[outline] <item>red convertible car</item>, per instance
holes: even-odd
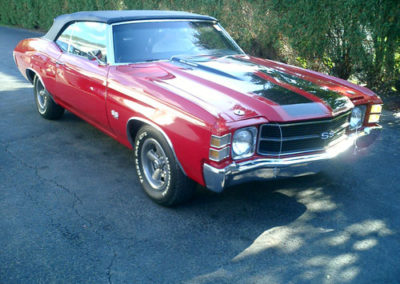
[[[25,39],[18,44],[14,52],[15,62],[21,72],[34,86],[34,96],[39,114],[47,119],[59,119],[67,109],[133,150],[138,179],[147,195],[158,203],[168,206],[185,201],[193,194],[196,182],[215,192],[220,192],[228,186],[248,181],[300,175],[355,147],[366,147],[378,136],[382,100],[370,90],[333,77],[281,63],[246,55],[242,50],[214,18],[185,12],[163,11],[98,11],[94,12],[79,12],[57,17],[48,33],[40,38]]]

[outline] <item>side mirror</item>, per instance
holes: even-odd
[[[101,50],[96,50],[92,51],[89,51],[88,54],[90,57],[89,59],[92,60],[96,60],[99,65],[104,66],[106,65],[106,63],[100,60],[99,57],[103,57],[102,56]]]

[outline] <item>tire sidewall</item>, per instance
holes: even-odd
[[[144,190],[149,197],[158,203],[163,204],[168,203],[168,201],[172,199],[175,193],[174,193],[176,173],[176,163],[172,152],[168,144],[162,136],[156,131],[149,127],[145,127],[140,129],[136,137],[134,147],[134,153],[135,167],[138,178]],[[160,144],[164,151],[166,155],[166,166],[169,174],[168,183],[162,191],[158,191],[153,188],[146,179],[142,165],[141,156],[141,152],[145,141],[150,138],[154,139]]]
[[[34,96],[37,109],[40,115],[44,116],[47,114],[49,105],[50,98],[45,88],[38,77],[36,75],[34,83]],[[46,93],[46,98],[45,103],[43,109],[41,109],[38,99],[38,84],[41,84]]]

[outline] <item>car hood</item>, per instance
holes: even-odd
[[[270,121],[279,122],[293,121],[331,117],[349,110],[354,107],[352,100],[364,100],[375,95],[372,91],[352,84],[346,81],[318,73],[276,62],[242,55],[215,58],[208,56],[186,57],[174,57],[170,61],[154,63],[160,72],[148,73],[145,80],[157,85],[200,106],[216,117],[222,118],[227,122],[259,117],[264,117]]]

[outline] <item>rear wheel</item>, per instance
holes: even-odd
[[[34,81],[34,96],[38,112],[43,117],[50,120],[54,120],[58,119],[62,116],[64,112],[64,108],[63,108],[54,102],[47,90],[46,90],[38,76],[35,76]]]
[[[184,202],[191,198],[195,190],[195,182],[188,178],[182,171],[172,151],[164,137],[160,133],[150,126],[144,126],[139,131],[135,140],[135,165],[138,177],[145,192],[153,201],[165,206],[172,206]]]

